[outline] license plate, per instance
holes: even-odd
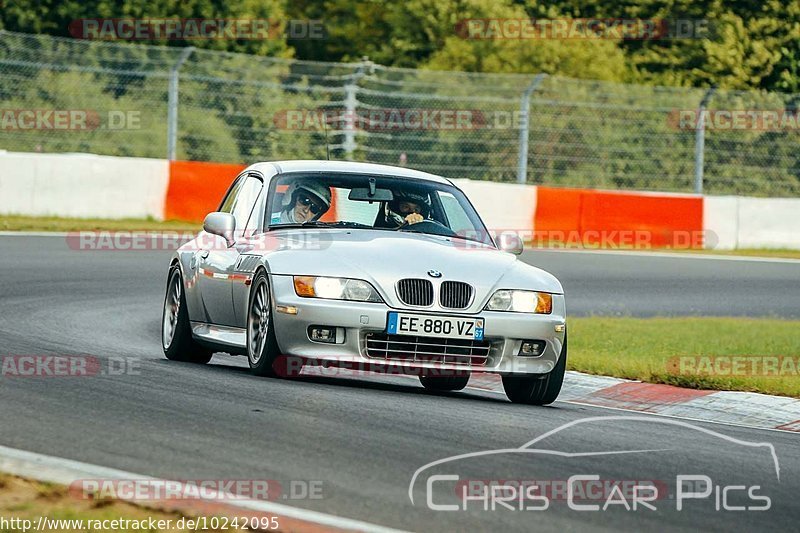
[[[387,334],[414,335],[428,337],[438,337],[473,340],[483,340],[484,334],[484,318],[468,318],[389,312],[388,317]]]

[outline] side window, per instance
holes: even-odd
[[[251,236],[256,233],[261,229],[261,226],[264,215],[264,197],[266,194],[266,190],[262,187],[256,197],[255,201],[245,228],[245,232],[247,236]]]
[[[223,201],[219,210],[221,212],[232,213],[232,209],[237,195],[243,184],[245,180],[244,175],[236,180]]]
[[[252,221],[249,225],[250,216],[262,190],[262,181],[256,177],[250,176],[244,176],[236,182],[223,202],[220,211],[229,213],[233,215],[236,221],[236,232],[255,229],[258,221],[256,217],[252,217]]]

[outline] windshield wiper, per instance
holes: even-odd
[[[312,221],[305,221],[307,222],[299,223],[271,224],[271,228],[277,229],[288,228],[298,228],[309,227],[320,228],[324,227],[339,228],[357,228],[374,229],[373,226],[368,225],[355,222],[343,221],[334,222]]]
[[[339,221],[337,222],[324,222],[320,223],[333,227],[358,228],[373,229],[373,226],[365,224],[355,222],[347,221]]]

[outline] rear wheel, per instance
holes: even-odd
[[[502,381],[507,397],[514,403],[537,405],[545,405],[555,402],[561,390],[565,373],[567,354],[567,339],[566,334],[559,359],[555,367],[548,374],[532,376],[503,376]]]
[[[435,391],[456,391],[464,389],[469,381],[470,375],[468,374],[464,376],[432,376],[420,375],[419,377],[420,381],[424,388]]]
[[[247,350],[249,365],[254,374],[261,376],[275,377],[276,373],[273,367],[279,352],[274,330],[274,324],[272,320],[270,290],[267,276],[265,272],[261,270],[254,278],[250,295],[247,324]]]
[[[166,358],[170,360],[203,364],[207,363],[211,360],[213,352],[197,343],[192,336],[183,287],[183,283],[179,266],[174,266],[170,269],[162,317],[162,346]]]

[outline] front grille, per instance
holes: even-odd
[[[410,306],[426,307],[432,305],[434,292],[432,283],[428,280],[422,279],[407,278],[409,279],[401,279],[397,284],[397,289],[398,295],[403,303]]]
[[[444,281],[441,285],[439,299],[441,307],[453,309],[462,309],[467,308],[472,298],[473,287],[467,283],[456,281]]]
[[[486,341],[425,337],[379,333],[371,333],[366,335],[366,355],[370,358],[411,362],[440,363],[474,366],[485,366],[488,359],[491,343]]]

